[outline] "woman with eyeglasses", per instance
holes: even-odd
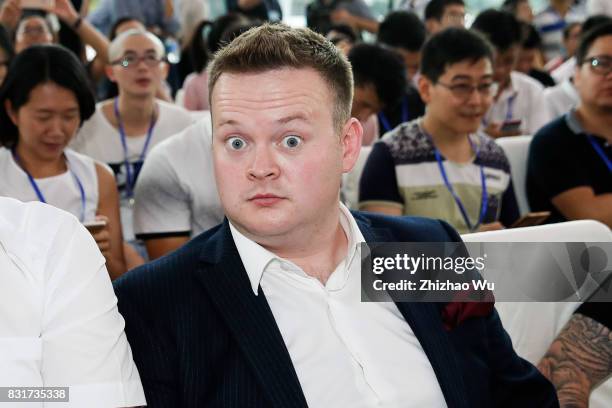
[[[42,201],[74,214],[83,224],[98,220],[100,225],[91,231],[106,260],[111,277],[115,278],[125,272],[125,266],[120,225],[119,204],[115,182],[111,172],[102,164],[66,148],[82,123],[94,113],[95,102],[89,86],[86,73],[81,63],[71,52],[60,46],[48,45],[33,45],[16,56],[0,92],[0,188],[0,196],[12,197],[24,201]]]
[[[148,152],[158,143],[179,132],[192,123],[192,118],[187,110],[155,98],[158,86],[168,73],[168,64],[164,61],[164,44],[154,35],[144,30],[130,29],[117,36],[112,42],[109,48],[109,64],[107,68],[107,77],[118,85],[119,92],[118,97],[98,103],[94,114],[83,126],[71,145],[77,151],[108,164],[114,171],[121,194],[121,206],[123,225],[123,233],[128,242],[134,239],[132,225],[133,191],[140,170]],[[129,257],[127,266],[133,266],[139,262],[137,258]]]

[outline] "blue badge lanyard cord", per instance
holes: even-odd
[[[467,211],[460,198],[454,190],[449,180],[443,165],[442,157],[439,151],[434,144],[434,150],[437,163],[442,177],[446,187],[453,197],[457,205],[468,228],[473,233],[482,223],[486,214],[488,205],[488,196],[486,182],[483,165],[479,165],[480,170],[481,188],[482,192],[481,199],[481,204],[478,222],[474,225],[471,224]],[[468,139],[472,148],[475,152],[475,160],[478,160],[478,152],[468,135]],[[432,143],[433,145],[433,140],[430,135],[427,135]]]
[[[399,123],[404,123],[408,121],[409,116],[408,103],[405,95],[402,100],[401,107],[401,122]],[[385,114],[381,111],[378,115],[380,121],[383,126],[383,131],[386,132],[392,130],[391,124]]]
[[[133,189],[136,181],[131,168],[128,158],[128,150],[125,131],[119,110],[118,101],[118,96],[114,101],[114,113],[118,123],[119,134],[123,149],[124,155],[124,163],[126,170],[126,189],[127,197],[131,199],[133,198]],[[155,110],[151,117],[151,119],[144,145],[138,160],[139,162],[143,162],[152,136],[156,121]]]
[[[13,148],[12,152],[14,159],[21,168],[26,174],[31,185],[33,189],[36,194],[39,201],[46,204],[47,202],[38,185],[35,180],[29,172],[25,167],[21,161],[16,151]],[[79,219],[81,223],[85,221],[86,197],[85,191],[82,183],[74,171],[70,167],[68,161],[66,161],[67,165],[69,171],[73,177],[78,188],[80,193],[81,205],[81,211]]]
[[[609,171],[612,172],[612,160],[608,157],[606,153],[597,142],[593,136],[589,135],[588,137],[589,141],[597,153],[602,159],[606,165]]]

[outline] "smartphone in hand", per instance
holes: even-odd
[[[97,233],[104,229],[107,225],[107,222],[103,220],[96,220],[94,221],[82,223],[85,227],[92,235]]]
[[[541,212],[531,212],[521,217],[510,226],[510,228],[518,228],[523,227],[534,226],[542,224],[550,215],[550,211],[543,211]]]

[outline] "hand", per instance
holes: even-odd
[[[342,23],[350,25],[353,25],[353,15],[345,9],[338,9],[336,10],[335,10],[331,13],[330,18],[332,22],[338,24]]]
[[[110,239],[110,233],[108,229],[108,224],[109,220],[107,216],[97,215],[96,220],[106,221],[106,225],[101,229],[92,235],[104,257],[108,260],[111,255],[110,248],[111,250]]]
[[[79,17],[79,13],[75,9],[72,4],[70,0],[55,0],[55,6],[52,11],[55,14],[62,20],[66,23],[72,27]]]
[[[478,232],[483,232],[490,231],[501,230],[505,228],[500,222],[496,221],[491,223],[481,224],[479,228],[478,227]]]
[[[17,27],[22,11],[20,4],[20,0],[5,0],[0,9],[0,24],[4,25],[7,29],[13,30]]]
[[[501,130],[503,123],[495,122],[489,124],[484,130],[489,136],[495,139],[498,138],[503,137],[516,136],[521,135],[520,129],[509,131],[505,131]]]

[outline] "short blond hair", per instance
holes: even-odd
[[[344,55],[330,42],[321,35],[306,28],[292,28],[283,24],[266,24],[248,30],[216,53],[213,60],[209,66],[209,98],[218,79],[224,73],[254,73],[286,68],[311,68],[318,72],[330,88],[334,99],[333,120],[335,128],[339,131],[350,117],[353,94],[353,76],[350,64]]]

